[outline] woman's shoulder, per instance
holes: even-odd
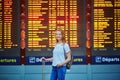
[[[64,44],[65,46],[69,46],[69,44],[65,42]]]

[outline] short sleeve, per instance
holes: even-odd
[[[69,53],[67,52],[71,51],[69,46],[66,42],[64,45],[65,53]]]

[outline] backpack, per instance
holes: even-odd
[[[70,69],[73,61],[73,56],[71,54],[71,59],[66,65],[66,69]],[[64,54],[65,54],[65,50],[63,45]],[[65,58],[67,58],[66,55]]]
[[[70,69],[73,61],[73,56],[71,54],[71,60],[66,64],[66,68],[69,69]]]

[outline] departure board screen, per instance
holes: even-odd
[[[0,56],[16,56],[20,55],[19,50],[20,49],[19,46],[19,38],[20,40],[19,35],[19,13],[18,15],[19,11],[19,0],[0,0]]]
[[[94,2],[93,13],[94,11],[93,15],[94,13],[93,20],[94,18],[93,23],[93,30],[94,28],[93,33],[94,33],[93,40],[93,53],[91,54],[95,55],[93,54],[100,55],[116,55],[120,54],[119,50],[120,52],[120,0],[92,0],[94,1],[93,4]]]
[[[77,54],[81,53],[81,54],[85,54],[85,52],[83,53],[84,49],[81,49],[85,47],[85,19],[85,1],[83,0],[28,0],[28,18],[27,41],[27,50],[28,54],[26,55],[40,55],[38,54],[43,53],[44,55],[48,55],[50,54],[45,54],[50,51],[54,46],[56,42],[55,36],[55,32],[56,28],[60,28],[64,30],[65,34],[66,41],[70,46],[72,50],[73,48],[73,52]]]

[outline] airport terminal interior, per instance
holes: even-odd
[[[55,35],[56,29],[63,29],[66,42],[70,47],[71,53],[73,57],[72,62],[70,69],[66,69],[65,80],[120,80],[120,0],[0,0],[0,80],[50,80],[51,73],[52,69],[52,62],[42,60],[42,57],[49,58],[53,57],[53,50],[56,43],[56,39]]]

